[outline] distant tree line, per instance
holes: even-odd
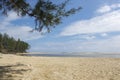
[[[29,48],[30,47],[28,43],[25,42],[20,40],[21,39],[15,40],[12,36],[11,38],[8,34],[4,33],[6,34],[1,34],[0,32],[0,52],[4,53],[8,53],[13,54],[26,52],[27,48],[28,50]]]

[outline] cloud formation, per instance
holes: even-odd
[[[22,25],[24,26],[16,25],[10,22],[17,20],[22,18],[20,16],[16,16],[18,15],[14,12],[10,12],[8,16],[9,17],[4,17],[2,21],[0,22],[1,26],[0,24],[1,28],[0,26],[0,32],[2,33],[6,33],[13,37],[17,39],[19,38],[23,40],[32,40],[37,39],[42,37],[42,35],[38,32],[29,33],[31,32],[29,31],[33,29],[29,26],[24,25],[26,24]]]
[[[75,38],[74,40],[72,39],[73,40],[68,42],[62,43],[61,42],[61,47],[63,46],[66,51],[69,50],[73,50],[74,53],[74,51],[83,52],[120,52],[120,35],[118,34],[109,35],[108,33],[113,34],[111,33],[116,33],[120,31],[120,11],[119,7],[120,9],[120,4],[114,4],[112,5],[107,5],[103,6],[96,10],[98,13],[103,13],[100,15],[98,15],[90,19],[77,21],[78,22],[74,22],[69,25],[63,29],[63,30],[60,34],[60,36],[64,36],[64,37],[68,36],[71,37],[77,37],[77,39]],[[87,40],[82,41],[81,38],[83,39],[83,38]],[[56,45],[55,47],[57,47]]]
[[[65,28],[64,29],[60,34],[62,36],[71,36],[81,34],[89,34],[102,33],[111,32],[120,31],[120,21],[119,23],[120,19],[120,10],[117,10],[104,14],[103,15],[94,17],[88,20],[81,20],[73,23],[69,25]]]
[[[105,5],[99,8],[96,12],[99,13],[104,13],[112,11],[112,10],[120,8],[120,4],[114,4],[110,5]]]
[[[68,41],[60,42],[54,41],[53,43],[52,41],[43,43],[38,43],[34,46],[33,47],[31,50],[34,51],[47,51],[45,50],[52,52],[50,51],[63,52],[120,52],[120,35],[116,35],[118,36],[114,36],[106,39],[99,40],[95,39],[91,40],[83,41],[80,39],[72,39]]]

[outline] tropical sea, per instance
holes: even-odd
[[[105,58],[103,57],[108,58],[120,58],[120,53],[105,53],[91,52],[30,52],[32,53],[28,53],[27,56],[33,56],[40,57],[38,56],[47,57],[92,57],[93,58],[94,57],[98,57]]]

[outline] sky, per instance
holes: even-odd
[[[18,15],[14,12],[9,12],[7,17],[1,15],[0,18],[0,32],[2,33],[6,33],[15,38],[16,39],[20,38],[22,40],[28,42],[31,46],[31,48],[27,51],[32,52],[120,52],[120,0],[76,0],[71,0],[68,5],[67,8],[68,9],[69,8],[81,6],[82,8],[80,11],[75,14],[70,16],[71,17],[63,18],[63,19],[61,24],[56,26],[56,28],[52,29],[51,33],[47,33],[43,35],[41,35],[41,33],[35,31],[32,33],[28,32],[33,29],[35,25],[34,20],[33,18],[27,17],[29,16],[24,17],[16,16]],[[35,4],[33,0],[29,0],[31,4]],[[60,3],[56,0],[52,0],[53,2],[58,3]]]

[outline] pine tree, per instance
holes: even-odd
[[[22,42],[19,38],[17,41],[12,37],[10,37],[6,34],[2,35],[0,32],[0,52],[5,53],[12,53],[10,54],[21,53],[26,52],[27,48],[28,50],[30,46],[29,45],[29,44],[23,41]]]
[[[29,0],[28,2],[25,0],[0,0],[0,9],[3,15],[4,13],[6,16],[8,11],[13,11],[17,12],[18,15],[24,16],[28,15],[29,17],[33,17],[35,19],[35,23],[36,25],[34,30],[41,31],[44,29],[47,29],[48,32],[50,32],[50,29],[55,27],[56,26],[61,23],[63,18],[66,17],[71,16],[69,15],[74,14],[82,8],[80,7],[76,8],[66,9],[67,3],[68,5],[69,0],[65,0],[63,3],[57,4],[53,3],[52,0],[37,0],[37,4],[36,2],[35,6],[30,5]]]

